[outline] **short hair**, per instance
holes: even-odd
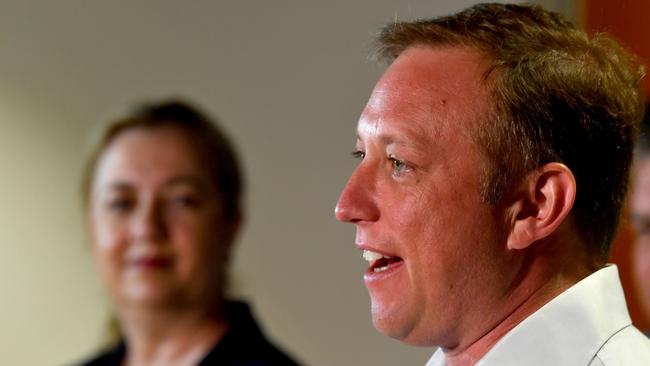
[[[243,179],[236,152],[224,132],[210,119],[196,108],[183,101],[171,100],[156,103],[144,104],[137,108],[130,115],[115,121],[109,125],[92,154],[87,164],[83,181],[82,192],[85,206],[88,206],[97,163],[105,151],[118,136],[126,132],[136,129],[151,129],[165,127],[175,128],[188,137],[204,167],[209,173],[221,196],[224,218],[228,221],[238,220],[242,211],[241,199],[243,188]]]
[[[477,50],[491,62],[482,80],[488,89],[491,100],[491,114],[483,118],[485,128],[477,128],[471,133],[488,160],[481,182],[481,194],[486,202],[497,204],[506,190],[532,170],[549,162],[562,162],[570,168],[578,182],[577,194],[572,213],[578,230],[587,244],[589,252],[605,261],[617,227],[628,183],[633,146],[637,126],[641,118],[643,102],[638,84],[643,75],[643,67],[615,41],[602,33],[590,37],[560,15],[537,6],[505,4],[479,4],[453,15],[411,22],[397,22],[384,28],[378,38],[377,52],[380,57],[392,61],[410,46],[459,46]]]

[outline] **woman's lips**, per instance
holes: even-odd
[[[171,259],[166,257],[140,257],[129,260],[129,265],[134,267],[150,269],[164,268],[170,266],[172,263]]]

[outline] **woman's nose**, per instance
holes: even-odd
[[[154,201],[143,203],[137,210],[135,215],[133,217],[131,230],[134,238],[143,241],[155,241],[164,237],[167,232],[163,214],[160,205]]]

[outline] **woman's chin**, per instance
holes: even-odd
[[[133,284],[122,290],[120,294],[117,297],[117,306],[125,305],[130,307],[134,306],[151,307],[164,307],[168,306],[172,307],[181,303],[183,298],[182,294],[180,294],[167,286],[139,285]]]

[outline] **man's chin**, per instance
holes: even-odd
[[[373,324],[376,330],[385,335],[409,345],[421,347],[430,347],[435,343],[427,336],[427,332],[419,331],[417,327],[418,323],[415,317],[410,317],[405,313],[397,311],[388,311],[373,303],[372,308],[372,318]]]
[[[396,311],[391,311],[380,305],[376,305],[373,301],[372,310],[372,319],[375,329],[386,336],[408,343],[409,336],[412,331],[412,327],[403,315]]]

